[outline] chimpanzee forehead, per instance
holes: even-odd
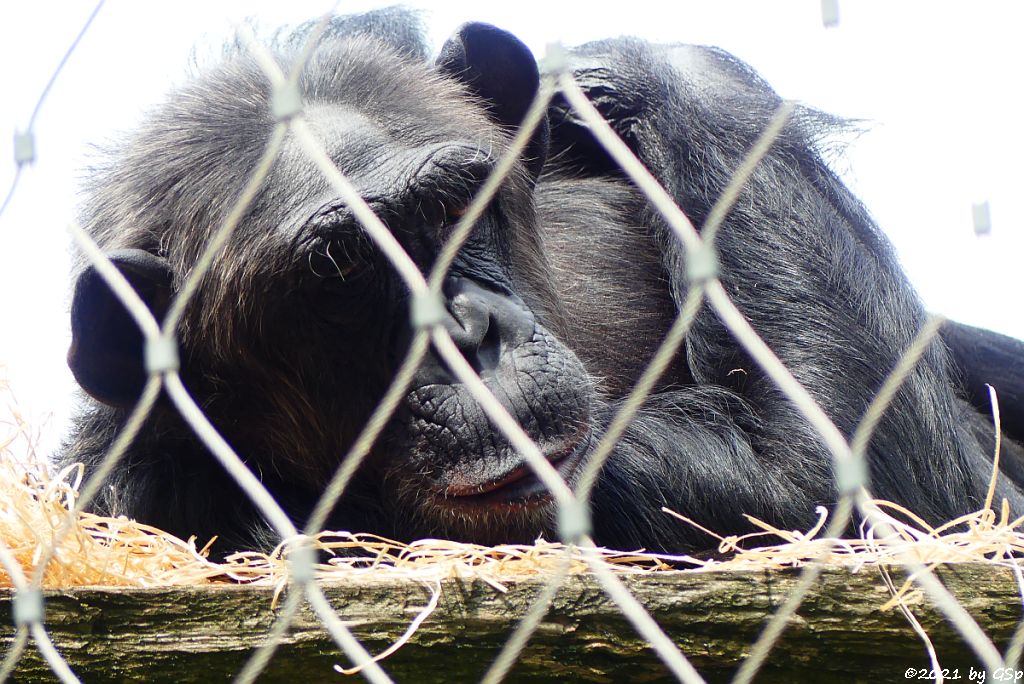
[[[508,139],[507,134],[491,125],[482,126],[460,123],[456,121],[432,122],[421,118],[399,117],[382,117],[369,115],[352,106],[343,104],[322,104],[307,107],[305,119],[330,157],[343,173],[359,176],[372,171],[373,167],[388,163],[394,157],[413,157],[430,154],[430,150],[448,146],[471,148],[474,152],[473,156],[493,157],[505,147]]]
[[[364,36],[355,37],[324,45],[315,52],[302,71],[299,86],[307,105],[344,105],[396,131],[408,130],[416,131],[426,127],[449,128],[453,126],[488,128],[490,124],[482,104],[469,95],[463,83],[444,74],[427,62],[416,61]]]
[[[347,106],[321,104],[307,109],[306,118],[309,127],[335,166],[341,171],[363,199],[372,204],[393,207],[403,207],[438,201],[451,208],[464,206],[493,169],[496,157],[505,140],[459,138],[460,130],[437,130],[426,127],[418,131],[393,129]],[[307,215],[294,217],[303,220],[308,217],[310,208],[316,211],[337,202],[337,192],[297,139],[289,136],[271,173],[274,177],[305,180],[299,184],[291,184],[293,196],[286,203]]]
[[[510,136],[489,121],[481,104],[468,95],[461,85],[440,74],[428,64],[412,60],[368,39],[357,38],[324,45],[303,69],[299,84],[304,103],[303,117],[335,165],[351,179],[364,196],[402,196],[401,177],[409,175],[418,155],[425,160],[432,148],[449,144],[480,150],[483,157],[497,158]],[[276,124],[270,115],[273,92],[267,77],[249,54],[235,54],[197,74],[194,80],[168,95],[167,100],[124,145],[113,151],[110,172],[101,185],[115,184],[124,189],[120,195],[147,209],[135,211],[159,225],[218,226],[258,163]],[[336,196],[328,181],[290,134],[271,174],[291,182],[271,182],[262,188],[257,203],[266,222],[301,225],[319,206]],[[155,193],[173,183],[178,193]],[[96,217],[104,223],[116,223],[116,217]],[[289,67],[289,57],[278,57],[283,67]]]

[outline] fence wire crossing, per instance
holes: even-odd
[[[83,487],[74,509],[46,547],[31,577],[27,577],[8,549],[0,543],[0,561],[16,586],[14,600],[15,640],[0,666],[0,682],[12,674],[30,639],[61,682],[79,681],[46,633],[42,582],[45,570],[79,513],[94,498],[141,429],[162,389],[223,468],[238,482],[287,546],[291,588],[271,630],[236,677],[237,682],[254,682],[269,664],[305,598],[344,655],[372,682],[392,681],[373,656],[359,643],[324,595],[314,576],[315,553],[309,540],[322,530],[328,516],[409,389],[414,373],[431,348],[440,356],[494,424],[547,487],[559,507],[559,534],[566,545],[565,556],[482,679],[489,683],[502,681],[543,619],[551,600],[567,578],[570,554],[578,548],[604,590],[677,679],[688,684],[704,681],[685,655],[600,558],[589,535],[588,501],[599,471],[678,350],[698,312],[707,305],[814,428],[832,454],[840,499],[824,537],[838,538],[856,511],[884,534],[895,533],[880,517],[866,486],[865,447],[891,399],[938,332],[942,320],[930,318],[868,408],[857,431],[849,442],[744,318],[718,279],[714,237],[753,169],[775,141],[793,112],[794,103],[784,101],[698,230],[595,109],[568,70],[565,53],[556,44],[542,61],[542,85],[524,120],[495,169],[462,215],[426,277],[333,161],[306,121],[297,78],[330,19],[326,15],[310,34],[301,60],[286,74],[246,26],[238,34],[274,88],[271,113],[277,126],[232,210],[208,244],[162,322],[156,320],[123,275],[79,226],[71,226],[74,240],[134,318],[144,338],[147,381],[141,397],[105,459]],[[680,312],[648,366],[604,433],[574,492],[569,488],[533,441],[480,379],[440,322],[441,287],[458,251],[522,154],[553,98],[559,92],[665,221],[685,249],[691,288]],[[176,329],[189,302],[260,189],[290,136],[343,200],[411,293],[415,335],[398,373],[330,481],[304,529],[299,531],[276,501],[204,415],[179,377]],[[1018,628],[1005,659],[968,613],[925,566],[909,556],[903,560],[915,581],[969,644],[989,672],[1007,664],[1014,668],[1024,642],[1024,630]],[[802,572],[797,587],[769,621],[735,676],[735,682],[751,682],[824,566],[811,562]],[[22,166],[30,162],[31,121],[16,148],[17,173],[0,213],[15,193]],[[84,34],[102,1],[82,29]],[[31,120],[44,103],[41,97]]]

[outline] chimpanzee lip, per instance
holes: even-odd
[[[524,462],[509,471],[493,479],[473,484],[449,484],[444,491],[444,497],[457,500],[459,505],[478,505],[487,507],[535,503],[540,503],[550,499],[550,492],[528,463]],[[589,441],[589,431],[581,430],[566,445],[551,453],[544,454],[545,458],[551,463],[564,481],[571,483],[584,459]]]

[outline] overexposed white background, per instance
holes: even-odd
[[[424,9],[437,46],[461,21],[485,20],[514,32],[540,56],[548,43],[559,40],[569,45],[627,33],[657,41],[720,45],[756,67],[781,94],[834,113],[863,120],[866,130],[835,163],[894,241],[906,270],[932,311],[1024,338],[1021,275],[1024,258],[1024,137],[1020,133],[1023,3],[989,1],[957,2],[863,0],[840,2],[840,25],[824,29],[819,0],[560,2],[409,2]],[[11,204],[0,218],[0,362],[27,419],[40,426],[51,413],[44,449],[57,443],[72,402],[73,382],[66,369],[69,221],[74,217],[79,180],[89,162],[90,148],[133,126],[171,85],[186,79],[193,47],[199,55],[216,52],[236,22],[252,16],[264,27],[298,23],[328,10],[331,2],[194,2],[156,3],[109,0],[56,82],[35,123],[37,162],[25,169]],[[25,128],[40,92],[93,7],[90,1],[6,3],[0,11],[0,192],[6,193],[14,174],[13,130]],[[991,207],[992,233],[974,235],[971,204],[984,201]],[[363,11],[379,3],[342,1],[337,11]]]

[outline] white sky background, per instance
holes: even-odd
[[[1024,338],[1021,273],[1024,268],[1024,135],[1020,134],[1024,3],[859,0],[842,2],[839,27],[822,28],[819,0],[558,2],[494,2],[407,3],[424,7],[437,45],[463,20],[485,20],[514,32],[540,56],[549,42],[560,40],[568,45],[627,33],[657,41],[720,45],[752,65],[783,95],[837,114],[867,120],[869,128],[836,164],[894,242],[906,269],[932,311]],[[236,21],[253,15],[266,28],[313,18],[329,7],[331,2],[198,2],[150,3],[109,0],[53,88],[36,121],[37,162],[25,170],[12,203],[0,218],[0,359],[25,415],[37,427],[52,412],[44,448],[53,446],[63,429],[74,385],[64,361],[68,340],[68,223],[75,214],[77,185],[92,145],[135,125],[147,106],[160,101],[170,86],[186,78],[191,48],[214,53]],[[92,1],[6,2],[0,11],[0,189],[5,195],[13,176],[12,132],[26,125],[40,92],[91,10]],[[991,203],[992,234],[975,237],[970,206],[984,199]],[[338,11],[360,11],[380,3],[342,1]]]

